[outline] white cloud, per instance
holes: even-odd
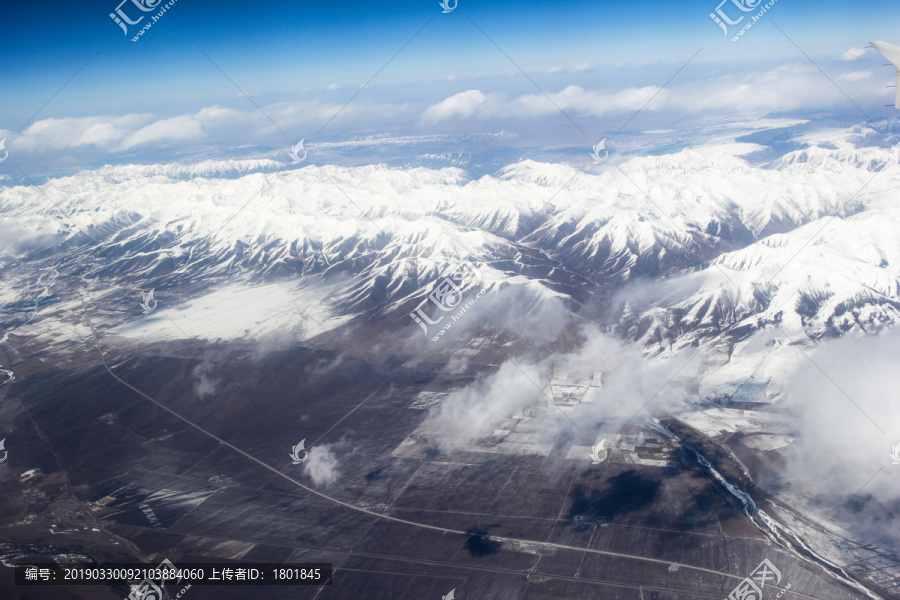
[[[900,483],[894,470],[900,470],[900,466],[892,465],[889,454],[893,445],[900,443],[900,413],[896,409],[896,391],[900,385],[900,372],[896,368],[896,357],[900,351],[900,332],[886,331],[879,335],[829,341],[808,354],[814,363],[807,360],[790,379],[785,395],[787,408],[798,417],[799,438],[789,458],[786,480],[825,494],[824,503],[834,512],[858,490],[863,489],[857,500],[874,499],[859,509],[846,511],[842,516],[864,526],[877,520],[877,504],[891,505],[900,493]]]
[[[856,47],[852,47],[840,56],[840,60],[845,61],[853,61],[857,60],[866,54],[866,50],[864,48]]]
[[[7,216],[0,217],[0,257],[7,257],[12,258],[19,254],[36,249],[46,248],[60,242],[65,238],[65,234],[61,232],[59,227],[52,219],[40,214],[22,214],[11,218]]]
[[[314,484],[318,486],[328,486],[336,482],[339,476],[338,461],[331,444],[313,446],[309,450],[307,459],[303,464],[304,473],[311,478]]]
[[[115,142],[122,138],[128,131],[117,127],[111,123],[108,122],[104,123],[96,123],[89,125],[71,141],[74,146],[87,145],[105,146]]]
[[[425,110],[423,116],[423,120],[430,122],[434,122],[455,117],[460,118],[469,118],[482,110],[488,104],[488,96],[478,90],[468,90],[449,97],[439,103],[432,106]]]
[[[603,89],[591,89],[576,85],[513,96],[491,89],[470,89],[436,101],[397,102],[377,101],[363,95],[347,106],[323,101],[283,102],[262,106],[265,116],[252,106],[242,110],[214,105],[181,115],[135,114],[43,119],[35,122],[20,134],[0,129],[0,139],[8,137],[7,146],[14,155],[66,154],[67,165],[81,159],[86,164],[122,153],[165,146],[189,149],[193,146],[250,147],[254,145],[278,146],[287,144],[281,131],[308,131],[312,125],[317,128],[339,113],[333,127],[365,127],[367,131],[389,132],[400,123],[408,123],[408,114],[419,111],[423,128],[450,121],[474,121],[496,126],[503,121],[551,117],[561,109],[574,118],[633,113],[643,108],[644,112],[669,113],[680,119],[687,113],[702,118],[734,115],[735,110],[750,118],[773,112],[803,109],[846,107],[846,98],[811,65],[785,64],[765,71],[731,71],[721,75],[662,88],[656,85]],[[861,69],[835,74],[845,92],[856,97],[880,98],[886,96],[879,77]],[[586,62],[556,70],[576,71],[597,68]]]
[[[19,135],[8,132],[10,138],[9,145],[18,151],[37,153],[49,150],[94,146],[107,149],[111,148],[127,135],[153,122],[153,116],[148,114],[129,114],[122,116],[98,116],[75,118],[50,118],[37,121],[32,124]]]
[[[469,90],[457,94],[427,108],[423,114],[423,122],[434,122],[455,118],[501,119],[506,118],[524,118],[553,114],[560,109],[564,110],[571,109],[584,114],[599,115],[619,110],[635,110],[641,107],[660,90],[654,86],[642,88],[629,88],[613,93],[585,90],[579,86],[571,85],[558,92],[545,95],[539,93],[523,95],[510,101],[502,94],[496,93],[486,94],[479,90]]]
[[[164,117],[151,114],[108,115],[72,118],[49,118],[36,121],[19,134],[8,130],[0,130],[0,139],[7,137],[7,148],[16,155],[27,154],[31,155],[70,150],[92,150],[101,155],[171,144],[219,144],[233,147],[237,139],[242,144],[283,143],[283,136],[269,120],[255,108],[242,111],[214,105],[200,109],[194,113]],[[280,103],[264,107],[263,111],[283,129],[294,129],[315,125],[319,126],[339,111],[341,105],[314,101],[295,103]],[[397,104],[360,103],[353,103],[341,112],[342,121],[372,122],[378,119],[393,118],[408,112],[410,108]]]
[[[854,81],[859,81],[871,77],[873,73],[870,71],[855,71],[840,75],[838,78],[840,80],[853,82]]]
[[[731,73],[713,79],[696,81],[664,89],[657,86],[631,87],[615,90],[590,90],[573,84],[556,92],[525,94],[511,99],[500,93],[490,93],[476,89],[458,93],[428,107],[423,114],[423,122],[431,123],[453,119],[524,119],[550,115],[561,109],[575,116],[600,116],[615,112],[643,110],[656,112],[668,111],[733,115],[736,109],[750,115],[807,108],[828,108],[845,105],[847,99],[811,65],[785,64],[769,70]],[[842,80],[858,85],[871,77],[868,71],[853,71],[837,76]],[[872,82],[866,82],[866,87],[853,92],[874,95],[882,92]]]
[[[584,61],[577,64],[571,67],[553,66],[546,71],[550,73],[567,72],[581,73],[590,71],[596,68],[596,65],[590,62]]]
[[[451,451],[464,448],[474,441],[486,437],[498,424],[529,405],[545,398],[542,390],[547,382],[547,367],[507,361],[495,373],[480,377],[471,385],[453,392],[442,404],[436,416],[437,436],[434,441],[444,450]]]
[[[129,149],[135,146],[143,145],[155,142],[170,141],[175,141],[200,138],[203,133],[202,127],[196,119],[186,116],[181,116],[157,121],[125,137],[120,144],[121,149]]]
[[[632,418],[638,424],[651,414],[640,410],[652,399],[652,409],[680,407],[687,396],[684,383],[696,374],[696,365],[689,363],[692,353],[688,351],[668,357],[647,358],[637,349],[627,347],[620,341],[591,327],[581,331],[584,342],[577,351],[570,353],[560,352],[535,363],[519,358],[506,361],[493,373],[481,376],[469,386],[453,391],[435,412],[430,430],[434,431],[433,442],[444,451],[457,451],[489,436],[500,425],[529,406],[546,405],[550,408],[549,418],[544,421],[540,433],[549,443],[564,430],[569,435],[577,434],[576,427],[583,432],[615,431]],[[553,378],[564,378],[570,381],[586,381],[593,374],[595,382],[599,383],[602,376],[602,388],[591,388],[586,397],[589,402],[581,405],[567,417],[555,406],[550,406],[547,392],[552,372]]]
[[[202,401],[215,393],[220,380],[210,376],[215,369],[214,364],[207,360],[193,368],[192,374],[195,379],[193,386],[194,391]]]

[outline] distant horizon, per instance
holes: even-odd
[[[683,135],[720,119],[778,117],[837,120],[846,124],[890,118],[897,112],[888,107],[894,75],[875,50],[864,48],[871,38],[899,42],[889,24],[900,16],[898,5],[879,1],[863,13],[831,1],[810,6],[779,1],[735,43],[729,38],[753,13],[725,34],[711,17],[716,3],[695,0],[675,8],[668,2],[590,3],[507,2],[488,6],[461,1],[451,13],[443,14],[437,1],[311,7],[281,3],[251,10],[234,3],[217,4],[214,11],[186,0],[176,2],[134,43],[131,35],[157,13],[138,11],[132,1],[121,5],[122,14],[139,22],[128,26],[128,37],[110,16],[117,6],[75,9],[66,3],[51,3],[57,17],[43,24],[50,43],[40,52],[31,51],[32,22],[25,7],[15,5],[8,10],[7,54],[0,59],[0,78],[5,84],[0,103],[0,135],[11,157],[0,164],[0,173],[17,172],[16,164],[41,173],[96,166],[106,158],[111,162],[176,160],[186,155],[246,156],[244,149],[288,149],[302,139],[308,144],[339,144],[364,137],[512,136],[524,147],[590,146],[613,135],[672,129]],[[727,2],[721,10],[736,10]]]
[[[61,159],[41,163],[35,158],[14,164],[17,168],[0,170],[0,185],[26,185],[108,167],[152,167],[196,170],[210,163],[226,169],[232,164],[240,165],[239,173],[288,171],[311,165],[353,167],[384,165],[393,168],[427,167],[431,168],[458,167],[474,176],[494,175],[501,169],[529,160],[541,163],[562,164],[591,171],[623,162],[635,157],[665,155],[691,149],[708,151],[712,148],[744,159],[753,164],[762,164],[800,147],[818,145],[817,139],[829,132],[845,137],[852,148],[888,148],[900,139],[900,116],[869,124],[849,112],[843,124],[840,118],[823,116],[819,121],[790,118],[737,119],[691,124],[691,131],[661,130],[608,133],[601,139],[610,160],[605,166],[591,165],[591,143],[567,144],[568,137],[558,135],[554,138],[517,136],[502,131],[495,134],[445,134],[394,137],[359,135],[344,140],[305,144],[306,155],[300,163],[293,164],[290,146],[283,148],[260,145],[226,148],[199,145],[181,148],[157,148],[149,152],[124,152],[112,156],[94,153],[90,160],[82,154],[78,161]],[[852,132],[869,132],[865,137]]]

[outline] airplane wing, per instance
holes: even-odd
[[[893,64],[897,70],[897,85],[895,97],[895,108],[900,109],[900,47],[881,41],[873,41],[869,44]]]

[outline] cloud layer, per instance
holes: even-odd
[[[557,118],[561,110],[587,127],[592,119],[640,111],[655,118],[656,126],[684,125],[686,116],[697,121],[739,115],[749,118],[778,112],[843,109],[852,110],[847,95],[863,106],[882,107],[888,97],[883,86],[894,79],[847,63],[864,57],[862,48],[849,49],[824,78],[818,69],[806,63],[785,63],[771,68],[750,70],[740,64],[729,71],[702,72],[687,80],[688,72],[664,88],[658,83],[604,86],[590,63],[579,64],[571,71],[578,84],[543,83],[541,91],[511,94],[513,80],[468,80],[469,88],[441,97],[442,85],[413,98],[393,96],[388,88],[376,95],[362,94],[346,104],[323,98],[238,109],[214,105],[183,114],[162,115],[145,113],[40,119],[18,133],[0,129],[0,137],[6,137],[10,155],[16,162],[44,155],[64,155],[71,164],[90,157],[95,160],[144,152],[214,145],[225,155],[250,146],[289,147],[305,136],[311,144],[324,141],[310,137],[326,123],[334,136],[363,131],[388,136],[395,134],[429,135],[443,133],[469,122],[481,132],[510,128],[534,136],[534,119]],[[71,154],[74,149],[86,152],[84,157]],[[640,78],[652,83],[657,78],[644,75]]]
[[[856,512],[869,522],[885,507],[899,508],[896,501],[900,493],[899,465],[893,465],[890,455],[892,446],[900,443],[900,414],[897,410],[896,390],[900,387],[900,373],[896,368],[896,358],[900,352],[900,331],[885,331],[881,335],[833,340],[808,353],[811,360],[804,360],[791,378],[785,392],[786,406],[797,418],[799,438],[791,454],[785,478],[789,483],[819,492],[829,512],[835,512],[858,492],[856,499],[864,508],[849,507],[840,515],[846,518]]]

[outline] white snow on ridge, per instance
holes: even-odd
[[[761,169],[729,153],[703,148],[665,155],[635,157],[592,175],[569,166],[525,160],[473,181],[462,169],[313,166],[280,171],[276,161],[208,161],[194,165],[117,166],[49,180],[41,189],[21,185],[0,189],[0,216],[10,223],[30,218],[34,241],[72,222],[99,237],[105,254],[134,257],[129,266],[146,281],[172,261],[174,276],[229,277],[228,283],[212,280],[214,291],[181,306],[211,339],[276,334],[287,326],[267,317],[250,322],[240,313],[236,287],[246,288],[253,273],[339,271],[351,276],[325,297],[316,292],[308,301],[310,319],[288,305],[312,291],[312,286],[276,287],[253,300],[254,309],[293,315],[306,331],[315,331],[311,317],[332,327],[346,321],[326,309],[337,301],[353,310],[383,292],[387,307],[396,308],[415,298],[450,265],[464,259],[482,266],[494,284],[525,285],[547,301],[564,296],[536,282],[488,265],[522,261],[522,245],[597,277],[629,278],[703,263],[711,252],[721,255],[704,268],[678,278],[682,282],[645,307],[636,302],[632,314],[655,321],[641,340],[648,345],[695,330],[706,336],[737,325],[774,321],[784,311],[783,327],[812,336],[856,326],[871,330],[893,321],[899,274],[898,215],[889,208],[900,186],[900,166],[888,165],[873,184],[870,166],[886,154],[882,148],[803,150],[816,161],[801,160],[801,152]],[[3,295],[6,305],[27,301],[35,286],[17,286]],[[148,321],[139,330],[125,329],[122,335],[163,337]],[[823,225],[827,225],[817,239],[806,244]]]
[[[798,175],[754,168],[737,157],[682,150],[674,155],[633,158],[621,166],[627,177],[615,170],[595,175],[580,173],[571,167],[524,161],[501,170],[499,178],[487,176],[469,182],[463,171],[453,168],[434,170],[422,168],[404,170],[374,165],[353,168],[312,166],[268,175],[253,173],[233,179],[182,180],[186,173],[228,170],[221,164],[158,168],[144,167],[109,167],[49,181],[44,190],[81,227],[130,212],[168,228],[179,224],[196,228],[196,235],[213,233],[225,226],[221,234],[229,243],[243,235],[265,234],[283,239],[345,237],[352,232],[338,224],[356,222],[355,230],[388,214],[415,221],[428,214],[443,214],[460,222],[508,235],[550,200],[560,216],[569,210],[568,220],[634,220],[634,213],[648,206],[647,192],[653,211],[659,212],[656,229],[703,229],[708,223],[735,220],[744,212],[752,229],[758,233],[774,220],[789,227],[833,212],[850,212],[840,204],[862,186],[865,172],[845,164],[838,185],[814,172],[803,176],[808,182],[796,182]],[[21,186],[4,190],[0,198],[4,211],[15,208],[47,213],[47,202],[36,189]],[[239,223],[229,222],[243,205]],[[331,216],[329,228],[321,217]],[[630,235],[626,227],[617,237]]]

